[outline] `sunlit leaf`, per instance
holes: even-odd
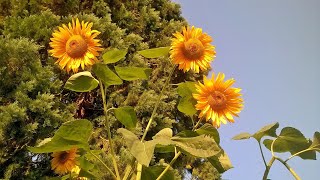
[[[216,142],[217,143],[219,144],[220,142],[219,131],[218,133],[217,129],[210,124],[207,123],[205,124],[194,132],[198,133],[197,134],[201,135],[203,134],[211,136]]]
[[[147,58],[156,58],[168,55],[170,50],[170,47],[162,47],[158,48],[148,49],[146,50],[138,51],[139,54]]]
[[[316,151],[320,152],[320,133],[319,132],[315,132],[314,134],[313,141],[310,147],[311,149],[315,149]]]
[[[33,152],[36,153],[46,153],[60,151],[65,151],[70,149],[74,147],[82,148],[88,150],[89,148],[88,142],[87,142],[92,132],[93,127],[90,121],[86,120],[76,120],[74,121],[70,121],[63,124],[61,126],[55,133],[53,137],[52,137],[49,142],[47,138],[45,143],[39,143],[42,145],[35,147],[29,147],[28,149]]]
[[[134,128],[136,127],[137,119],[136,114],[133,108],[134,107],[128,106],[123,106],[125,107],[121,107],[117,108],[114,110],[116,118],[124,125],[128,128]]]
[[[179,100],[178,109],[179,111],[185,114],[191,116],[193,115],[198,111],[195,109],[196,101],[193,97],[183,97]]]
[[[192,93],[196,93],[196,91],[195,82],[191,82],[187,81],[188,82],[180,83],[179,84],[177,89],[177,93],[182,97],[192,97]]]
[[[258,141],[260,142],[261,138],[265,136],[277,137],[275,136],[277,136],[276,131],[276,130],[279,126],[279,123],[275,123],[265,126],[254,134],[251,136],[253,137]]]
[[[221,153],[220,153],[215,156],[207,158],[210,163],[217,169],[220,174],[223,173],[228,170],[232,168],[233,168],[233,167],[230,160],[228,156],[225,152]]]
[[[150,68],[132,67],[123,67],[115,66],[115,70],[120,77],[122,79],[127,81],[131,81],[140,79],[144,80],[148,79],[152,71],[152,69]]]
[[[115,85],[119,85],[123,83],[123,81],[111,70],[110,70],[106,64],[98,63],[97,63],[92,66],[92,68],[93,72],[100,78],[105,85],[106,86]]]
[[[174,137],[170,139],[173,141],[174,141],[176,146],[185,153],[196,157],[210,157],[215,155],[221,151],[220,147],[219,146],[214,140],[214,139],[209,137],[209,136],[204,135],[200,135],[200,136],[186,138],[178,137]]]
[[[125,50],[111,49],[113,50],[110,50],[103,54],[102,58],[103,58],[104,63],[108,64],[117,62],[125,57],[127,53],[127,51]]]
[[[276,152],[282,153],[283,152],[290,152],[292,155],[303,150],[307,149],[311,144],[311,142],[306,139],[302,133],[298,130],[294,128],[290,127],[287,127],[283,128],[280,134],[275,141],[273,147],[273,151]],[[315,151],[307,151],[307,152],[297,155],[303,159],[315,159],[316,157]],[[266,139],[263,143],[270,151],[271,149],[271,145],[273,141],[274,140]]]
[[[79,92],[86,92],[90,91],[94,89],[98,86],[99,81],[95,79],[89,71],[83,71],[85,72],[80,72],[71,76],[67,81],[65,84],[64,88],[72,91]]]
[[[126,145],[128,149],[131,153],[137,160],[139,163],[148,167],[151,160],[152,159],[155,146],[155,145],[153,142],[147,141],[143,143],[141,142],[135,134],[128,130],[123,128],[121,128],[116,131],[121,134],[125,140]]]
[[[241,133],[237,135],[232,138],[234,140],[240,140],[249,139],[251,136],[251,134],[246,132],[242,133]]]

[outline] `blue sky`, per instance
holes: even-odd
[[[234,77],[237,81],[235,86],[243,89],[242,93],[245,101],[245,106],[235,123],[222,126],[219,130],[221,138],[221,144],[231,158],[234,168],[223,174],[223,179],[238,180],[253,180],[262,179],[264,167],[256,140],[236,141],[230,139],[235,135],[242,132],[253,133],[265,125],[275,122],[281,123],[278,132],[284,127],[289,126],[297,128],[303,132],[306,137],[312,138],[314,131],[320,131],[320,120],[318,116],[320,108],[320,97],[319,93],[320,85],[319,77],[320,59],[319,53],[320,49],[320,0],[270,0],[266,1],[250,0],[173,0],[182,5],[182,14],[190,24],[201,28],[215,39],[213,43],[216,47],[217,56],[212,65],[214,72],[224,72],[227,78]],[[288,162],[302,179],[316,180],[320,166],[320,160],[314,161],[309,160],[304,161],[299,158],[294,158]],[[282,164],[276,162],[270,171],[269,178],[274,179],[289,180],[294,179]],[[271,158],[269,151],[265,150],[267,161]],[[285,154],[280,156],[288,158],[289,154]]]

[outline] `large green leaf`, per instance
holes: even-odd
[[[178,110],[183,113],[189,116],[195,115],[194,114],[198,111],[195,108],[196,100],[192,97],[182,97],[179,102],[178,106]]]
[[[85,72],[80,72],[71,76],[67,81],[65,84],[64,88],[67,89],[77,92],[86,92],[90,91],[94,89],[98,86],[99,81],[95,79],[89,71],[83,71]]]
[[[143,166],[141,180],[156,180],[157,178],[162,172],[165,168],[164,166],[157,166],[147,167]],[[174,172],[170,170],[168,170],[161,179],[166,180],[174,180]]]
[[[186,82],[178,84],[177,92],[181,97],[180,101],[179,99],[178,110],[183,113],[190,116],[194,115],[197,111],[195,108],[196,102],[196,101],[191,94],[196,92],[195,83],[193,82]]]
[[[196,84],[195,82],[191,82],[187,81],[188,82],[180,83],[179,84],[177,89],[177,93],[182,97],[192,97],[192,93],[196,93],[196,89],[195,84]]]
[[[141,142],[135,134],[128,130],[123,128],[121,128],[116,131],[121,134],[125,140],[126,145],[128,149],[131,153],[137,160],[139,163],[148,167],[151,160],[152,159],[155,146],[155,143],[151,141],[147,141],[143,143]]]
[[[249,139],[251,136],[251,134],[246,132],[242,133],[241,133],[237,135],[232,138],[234,140],[240,140]]]
[[[90,121],[86,120],[76,120],[74,121],[70,121],[63,124],[61,126],[55,133],[53,137],[49,139],[44,140],[44,142],[39,144],[39,146],[35,147],[29,147],[28,149],[33,152],[36,153],[46,153],[59,151],[63,151],[71,149],[73,147],[84,148],[82,149],[88,150],[89,148],[88,142],[87,142],[92,132],[93,127]]]
[[[197,134],[201,135],[203,134],[211,136],[213,138],[214,138],[215,141],[218,145],[220,142],[220,140],[219,133],[215,127],[214,127],[210,124],[207,123],[205,124],[194,132],[198,133]]]
[[[157,58],[159,57],[168,55],[170,50],[170,47],[161,47],[159,48],[148,49],[146,50],[138,51],[139,54],[147,58]]]
[[[174,137],[170,139],[173,141],[174,141],[175,145],[180,148],[183,152],[196,157],[210,157],[215,155],[221,151],[220,147],[219,146],[215,141],[214,139],[208,136],[204,135],[200,135],[200,136],[186,138],[178,137]]]
[[[276,131],[276,130],[279,126],[279,122],[275,123],[265,126],[254,134],[251,136],[253,137],[258,141],[260,142],[261,138],[265,136],[277,137],[275,136],[277,136]]]
[[[215,156],[207,158],[210,163],[217,169],[219,173],[223,173],[228,170],[232,168],[233,168],[233,167],[230,160],[228,156],[225,152],[221,153],[220,153]]]
[[[152,143],[153,141],[156,145],[156,151],[162,153],[174,152],[174,143],[171,139],[173,135],[173,133],[171,129],[169,128],[164,128],[156,134],[153,138]]]
[[[134,107],[128,106],[123,106],[125,107],[120,107],[114,110],[116,118],[124,125],[128,128],[134,128],[136,127],[137,119],[136,114],[133,108]]]
[[[314,134],[313,141],[310,147],[311,149],[315,149],[316,151],[320,152],[320,133],[319,132],[315,132]]]
[[[92,66],[92,68],[93,72],[100,78],[105,85],[106,86],[115,85],[119,85],[123,83],[123,81],[111,70],[110,70],[106,64],[98,63],[97,63]]]
[[[117,62],[122,59],[126,56],[127,52],[126,50],[125,50],[114,49],[110,50],[103,54],[102,58],[103,58],[104,63],[108,64]]]
[[[132,67],[123,67],[115,66],[115,69],[117,73],[120,77],[122,79],[127,81],[131,81],[141,79],[145,80],[148,79],[152,71],[152,69],[150,68]]]
[[[290,127],[286,127],[284,128],[283,128],[280,134],[275,141],[273,147],[273,151],[276,152],[282,153],[283,152],[289,152],[292,154],[294,154],[303,150],[307,149],[311,144],[311,142],[305,138],[303,134],[298,130],[294,128]],[[298,156],[299,156],[303,159],[316,159],[316,156],[315,151],[307,151],[307,152],[299,154]],[[270,151],[271,149],[271,145],[273,141],[274,140],[266,139],[263,143]]]

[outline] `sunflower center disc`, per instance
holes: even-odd
[[[68,159],[68,152],[62,152],[59,157],[59,159],[60,163],[65,163]]]
[[[69,56],[73,58],[78,58],[83,56],[87,51],[88,47],[86,41],[81,37],[83,36],[78,35],[74,35],[67,41],[66,46],[66,51]]]
[[[209,95],[208,98],[208,104],[212,107],[210,108],[217,109],[221,109],[225,107],[226,103],[226,98],[224,94],[218,91],[215,91]]]
[[[199,58],[203,55],[204,51],[204,47],[201,41],[197,39],[192,39],[194,38],[187,40],[189,41],[184,42],[184,52],[185,56],[191,59],[195,59]]]

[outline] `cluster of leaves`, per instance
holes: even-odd
[[[261,129],[255,133],[251,135],[250,133],[242,133],[232,138],[235,140],[242,140],[246,139],[253,138],[257,140],[261,147],[261,142],[262,138],[266,136],[273,137],[273,139],[263,139],[263,143],[267,149],[271,151],[273,157],[281,162],[286,166],[288,166],[287,163],[290,159],[297,156],[305,160],[309,159],[312,160],[316,160],[316,152],[320,152],[320,133],[315,131],[314,135],[313,140],[306,138],[298,129],[291,127],[284,127],[278,135],[276,132],[277,128],[279,128],[279,123],[275,123],[266,126]],[[288,152],[292,155],[285,160],[280,159],[273,153],[283,153]],[[264,157],[263,158],[267,170],[271,168],[267,166]],[[261,149],[261,151],[262,155],[264,154]]]
[[[62,23],[69,23],[74,16],[82,20],[93,22],[93,28],[103,33],[99,34],[103,47],[107,47],[105,53],[114,48],[125,49],[127,53],[122,61],[114,62],[116,66],[97,65],[94,72],[96,76],[101,71],[118,76],[114,81],[122,84],[118,86],[110,85],[106,92],[107,96],[108,107],[121,107],[134,106],[137,121],[136,126],[133,130],[136,135],[141,135],[147,123],[171,65],[168,57],[155,58],[151,57],[147,59],[135,52],[141,50],[156,47],[168,46],[173,33],[180,30],[186,23],[181,16],[179,5],[166,0],[157,0],[153,1],[145,0],[134,1],[106,0],[23,0],[19,1],[4,0],[0,2],[0,35],[1,43],[0,53],[1,75],[0,84],[6,84],[0,88],[0,116],[2,120],[0,124],[1,139],[0,158],[0,178],[12,178],[19,177],[36,179],[46,175],[53,175],[50,169],[49,154],[34,155],[27,152],[26,145],[33,146],[42,140],[51,136],[61,123],[78,118],[85,118],[93,122],[94,132],[89,141],[91,149],[102,150],[101,157],[110,166],[111,158],[108,152],[108,142],[103,139],[107,136],[103,129],[102,104],[98,88],[89,92],[77,93],[62,89],[69,76],[57,68],[52,57],[48,53],[50,37],[53,31]],[[176,89],[171,86],[165,90],[163,100],[160,104],[146,139],[151,140],[154,135],[163,128],[172,128],[174,133],[193,128],[193,123],[189,116],[182,113],[176,108],[181,97],[177,94]],[[124,125],[116,121],[116,110],[114,114],[110,113],[107,118],[111,120],[111,126],[117,157],[122,160],[119,166],[124,170],[126,165],[132,158],[129,151],[123,147],[124,141],[115,131]],[[202,74],[184,73],[180,71],[175,71],[172,83],[182,82],[186,80],[193,81],[201,79]],[[144,68],[143,73],[151,76],[147,79],[132,81],[135,77],[120,72],[127,72],[126,66]],[[173,157],[173,153],[156,153],[150,164],[155,165],[164,159],[167,163]],[[199,163],[183,156],[175,164],[193,163],[195,169]],[[175,171],[176,178],[181,178],[186,172],[183,167]],[[107,172],[100,175],[106,178],[111,178]],[[148,68],[152,69],[151,75],[149,70]]]

